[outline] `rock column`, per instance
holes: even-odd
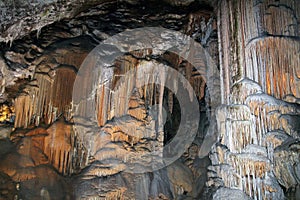
[[[208,185],[241,190],[254,199],[283,199],[283,188],[287,189],[296,188],[299,183],[299,130],[299,116],[300,78],[299,74],[300,60],[299,51],[300,47],[299,26],[299,15],[300,7],[298,1],[286,0],[220,0],[218,7],[218,28],[222,101],[223,105],[216,112],[218,123],[219,141],[213,148],[211,155],[212,164],[210,171]],[[214,197],[218,199],[217,192]]]

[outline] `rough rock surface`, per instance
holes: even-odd
[[[226,187],[232,189],[238,188],[254,199],[284,199],[283,191],[293,191],[293,195],[288,194],[291,198],[295,198],[299,184],[298,174],[299,156],[299,105],[297,101],[299,97],[298,75],[299,59],[299,5],[292,1],[231,1],[223,0],[219,2],[218,19],[218,26],[220,46],[220,59],[222,102],[227,105],[219,107],[216,113],[219,135],[219,142],[214,147],[210,157],[212,161],[210,168],[208,184],[214,187]]]
[[[221,199],[236,200],[250,200],[251,198],[240,190],[235,189],[223,188],[225,187],[218,189],[215,194],[214,193],[213,199],[217,200]]]
[[[210,1],[179,0],[149,1],[125,0],[121,1],[105,0],[74,0],[58,1],[0,0],[0,160],[0,199],[7,199],[226,199],[284,199],[284,195],[292,199],[298,199],[300,191],[300,149],[299,132],[300,108],[299,41],[300,7],[297,0],[250,0],[232,1],[228,0]],[[192,66],[181,57],[168,52],[163,54],[146,50],[129,52],[109,66],[112,70],[107,83],[112,85],[99,84],[96,92],[90,96],[96,107],[87,107],[84,101],[72,101],[72,88],[82,62],[94,47],[111,36],[129,29],[147,26],[159,26],[191,36],[205,48],[220,69],[221,83],[215,73],[208,78],[196,73]],[[179,105],[176,95],[165,88],[155,85],[132,89],[140,80],[136,77],[129,77],[122,86],[114,84],[130,69],[140,74],[137,68],[155,63],[171,67],[181,72],[192,85],[199,102],[200,120],[196,137],[180,158],[166,168],[141,174],[131,174],[126,171],[128,160],[134,160],[136,155],[142,156],[154,150],[159,152],[158,157],[164,156],[162,149],[176,134],[184,106]],[[72,109],[75,105],[81,113],[96,113],[97,120],[73,116]],[[90,91],[83,82],[74,89],[79,91],[79,98]],[[144,168],[153,161],[145,159],[138,165]],[[183,91],[185,87],[174,81],[178,91]],[[210,143],[201,144],[207,135],[212,138]],[[119,93],[112,94],[113,87],[120,87]],[[215,109],[219,104],[218,96],[224,105]],[[222,89],[210,90],[212,85]],[[194,128],[194,124],[187,124],[187,128]],[[218,139],[212,149],[206,148],[212,145]],[[198,59],[198,64],[202,65],[203,61]],[[207,66],[212,60],[205,60]],[[209,158],[204,156],[210,150]],[[166,121],[164,128],[159,126]],[[112,48],[109,53],[116,53]]]
[[[6,4],[6,8],[12,8],[13,13],[6,9],[2,19],[13,18],[14,22],[4,20],[2,24],[0,65],[1,73],[0,110],[1,136],[4,146],[0,155],[2,161],[0,165],[1,177],[8,185],[0,191],[6,197],[16,196],[23,199],[92,199],[169,199],[200,198],[207,179],[206,168],[210,163],[208,157],[198,158],[198,152],[207,131],[210,104],[216,107],[218,99],[206,102],[206,78],[201,74],[193,73],[193,66],[173,53],[155,54],[150,50],[131,52],[115,61],[115,69],[110,80],[113,84],[128,70],[144,65],[159,64],[177,69],[190,81],[201,105],[201,126],[192,146],[174,163],[168,168],[142,174],[130,174],[125,171],[128,160],[155,150],[163,155],[162,149],[176,134],[180,120],[180,112],[182,112],[175,94],[168,90],[153,84],[128,92],[128,87],[113,85],[110,91],[115,87],[123,88],[119,94],[115,94],[115,100],[125,94],[129,105],[120,100],[114,109],[109,105],[114,105],[112,97],[106,93],[99,93],[97,97],[97,122],[87,118],[74,118],[71,108],[78,102],[72,102],[73,83],[83,61],[90,51],[103,40],[126,29],[148,26],[160,26],[190,35],[205,47],[213,55],[213,59],[217,59],[216,22],[211,9],[206,2],[201,10],[199,4],[192,1],[168,1],[164,4],[149,3],[133,1],[120,2],[106,1],[87,1],[83,4],[79,1],[51,2],[28,2],[21,5],[19,0]],[[133,86],[139,80],[133,77],[124,82]],[[176,84],[177,91],[185,88],[180,82]],[[158,126],[162,122],[167,124],[158,132]],[[91,108],[82,107],[82,112],[89,112]],[[86,92],[86,88],[76,87],[78,91]],[[152,160],[138,163],[147,166]],[[210,80],[219,80],[218,75]],[[109,91],[104,87],[98,91]],[[164,106],[164,112],[158,110],[163,108],[157,105]],[[204,61],[198,60],[200,66]],[[188,129],[195,126],[189,124]]]

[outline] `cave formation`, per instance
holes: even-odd
[[[300,199],[300,40],[300,0],[116,0],[67,0],[63,1],[49,0],[0,0],[0,153],[0,199],[162,199],[275,199]]]

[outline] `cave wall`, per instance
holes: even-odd
[[[211,156],[212,164],[211,184],[233,189],[239,188],[254,199],[283,199],[283,191],[291,191],[299,186],[299,127],[299,74],[299,1],[231,1],[223,0],[219,3],[218,16],[218,27],[222,101],[224,106],[219,107],[217,114],[219,141],[214,147]],[[212,181],[220,176],[220,180]],[[215,198],[221,197],[218,193]]]
[[[87,4],[83,12],[76,10],[81,3],[75,1],[72,9],[69,4],[60,9],[60,2],[53,5],[44,20],[24,22],[18,20],[23,13],[14,17],[17,22],[12,24],[4,23],[1,40],[8,43],[1,43],[1,142],[9,144],[11,148],[0,155],[3,161],[0,165],[1,179],[9,183],[8,187],[4,186],[0,191],[1,196],[28,199],[51,198],[59,193],[57,199],[72,198],[82,199],[91,198],[109,199],[188,198],[199,198],[204,190],[206,178],[206,167],[210,162],[207,156],[201,159],[197,156],[208,125],[208,116],[219,102],[219,94],[211,101],[206,101],[208,92],[206,82],[218,85],[219,73],[210,69],[211,76],[205,77],[206,68],[213,60],[201,60],[204,52],[194,51],[181,57],[169,51],[161,55],[148,50],[128,52],[112,64],[113,72],[110,77],[96,78],[96,82],[106,82],[97,86],[92,106],[83,102],[80,98],[91,92],[92,88],[86,85],[85,79],[80,80],[80,68],[88,53],[102,41],[129,28],[159,25],[191,36],[204,46],[213,55],[214,61],[218,58],[217,46],[216,21],[211,8],[205,4],[202,9],[189,7],[187,1],[182,8],[178,10],[177,4],[182,5],[179,1],[174,2],[174,6],[167,4],[160,5],[131,2],[129,4],[123,3],[95,1],[98,6],[90,8],[92,4]],[[197,123],[191,124],[192,119],[185,125],[184,130],[194,129],[196,138],[191,147],[181,150],[183,154],[178,160],[168,167],[154,172],[150,171],[143,174],[132,174],[125,171],[127,166],[122,164],[137,155],[143,155],[150,151],[157,151],[161,160],[163,153],[163,146],[173,137],[177,128],[170,125],[180,122],[180,112],[187,112],[177,105],[176,94],[188,88],[179,81],[173,81],[176,77],[170,77],[171,72],[167,71],[165,75],[156,72],[146,80],[142,78],[144,67],[156,65],[163,67],[169,67],[180,71],[192,86],[186,96],[187,100],[195,90],[196,102],[200,102],[202,124],[197,132]],[[147,83],[157,75],[177,89],[173,92],[161,86]],[[171,130],[165,131],[161,125],[163,121],[162,105],[174,122],[167,118]],[[135,71],[135,76],[125,79],[123,85],[116,85],[117,80],[130,70]],[[196,72],[191,63],[186,61],[198,56],[196,65],[202,67],[200,73]],[[78,113],[88,118],[77,118],[72,111],[73,107],[78,107]],[[78,91],[79,102],[72,100],[73,91]],[[97,121],[90,120],[88,113],[96,113]],[[147,85],[132,92],[134,86],[145,83]],[[152,162],[145,159],[140,168]],[[54,178],[48,181],[42,175],[50,175]],[[171,46],[173,41],[170,37],[165,46]],[[60,12],[61,19],[57,23],[56,12]],[[86,62],[92,64],[95,60],[87,58]],[[134,134],[128,134],[125,130],[134,130]],[[41,11],[52,5],[50,1]],[[36,15],[38,11],[34,9],[29,11]],[[104,49],[113,54],[114,49]],[[79,84],[73,87],[76,78]],[[186,49],[181,54],[189,53]],[[20,4],[16,9],[22,9]],[[136,20],[137,15],[142,20]],[[39,182],[34,187],[33,182]],[[216,90],[211,92],[220,93]],[[111,163],[106,161],[116,161]]]

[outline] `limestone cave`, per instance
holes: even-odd
[[[0,0],[0,200],[66,200],[80,199],[99,200],[159,200],[300,200],[300,0]]]

